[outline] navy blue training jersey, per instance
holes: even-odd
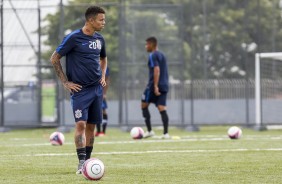
[[[154,68],[155,66],[159,66],[160,70],[159,83],[158,82],[159,91],[162,92],[168,92],[169,88],[168,79],[168,73],[167,62],[165,57],[163,53],[159,51],[155,51],[151,53],[150,53],[148,61],[149,73],[149,78],[148,87],[152,90],[154,90]]]
[[[56,50],[61,56],[66,56],[66,73],[68,80],[80,85],[87,87],[96,85],[100,84],[100,80],[102,76],[102,73],[100,65],[100,57],[104,58],[106,55],[105,41],[102,35],[98,33],[96,33],[92,36],[87,35],[82,32],[82,29],[78,29],[67,35],[63,40]]]

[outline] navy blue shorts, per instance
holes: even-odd
[[[166,104],[167,92],[160,92],[161,94],[160,96],[156,96],[153,91],[148,88],[147,87],[143,94],[141,100],[142,102],[149,103],[153,103],[157,106],[162,105],[162,106],[166,106]]]
[[[108,108],[106,99],[103,99],[102,106],[103,111],[104,110]]]
[[[101,85],[97,85],[97,86],[88,87],[86,88],[82,88],[81,91],[75,93],[71,95],[71,102],[73,113],[75,120],[75,122],[82,121],[87,121],[88,123],[97,124],[102,123],[102,107],[101,109],[103,98],[103,89]]]

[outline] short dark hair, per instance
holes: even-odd
[[[99,14],[102,13],[100,14],[105,14],[105,10],[102,8],[98,6],[92,6],[88,7],[85,13],[85,19],[88,20],[90,19],[88,18],[91,18],[95,17]]]
[[[149,42],[155,44],[153,45],[157,45],[157,41],[158,42],[156,38],[157,37],[151,36],[153,37],[148,37],[146,40],[146,42]]]

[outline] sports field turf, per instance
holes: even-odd
[[[124,133],[117,129],[109,129],[107,136],[96,138],[95,143],[95,153],[93,156],[99,158],[104,162],[106,169],[105,176],[99,181],[87,181],[81,176],[75,175],[77,165],[77,161],[73,139],[73,132],[65,134],[66,138],[65,146],[51,146],[48,140],[50,135],[55,129],[14,130],[10,132],[0,134],[0,163],[1,171],[0,184],[19,184],[23,183],[30,184],[55,184],[91,183],[93,182],[109,184],[113,183],[122,184],[148,183],[152,184],[165,183],[177,184],[188,183],[233,183],[247,183],[245,184],[255,183],[259,184],[266,183],[274,184],[278,183],[282,183],[282,130],[271,130],[263,132],[258,132],[248,129],[243,129],[243,137],[239,140],[230,140],[226,135],[227,127],[201,127],[201,131],[194,133],[188,132],[175,128],[171,128],[170,134],[173,136],[180,136],[182,139],[163,140],[151,138],[144,140],[132,140],[128,133]],[[161,130],[156,130],[157,134],[161,135]]]

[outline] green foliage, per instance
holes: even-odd
[[[196,78],[202,78],[203,74],[204,48],[208,44],[207,57],[206,61],[208,70],[208,77],[230,78],[243,77],[237,72],[232,72],[231,69],[233,66],[237,66],[244,72],[248,66],[249,67],[248,72],[251,77],[254,72],[254,52],[268,52],[280,50],[282,47],[280,43],[276,43],[276,48],[272,48],[272,41],[282,39],[281,35],[273,33],[273,30],[277,29],[277,25],[273,25],[273,21],[281,22],[280,11],[277,1],[264,0],[262,1],[246,1],[242,0],[238,1],[227,0],[223,1],[216,0],[206,1],[193,1],[191,1],[184,3],[185,8],[191,11],[185,11],[185,17],[192,17],[189,19],[185,19],[186,31],[186,39],[192,45],[192,50],[196,53],[193,58],[194,67],[197,68],[195,74]],[[249,51],[241,45],[250,45],[252,42],[259,46],[255,50]],[[205,17],[203,12],[204,2],[206,7],[206,15]],[[206,29],[204,27],[204,18],[206,17]]]
[[[265,52],[278,51],[282,49],[282,43],[277,41],[282,39],[282,32],[280,28],[281,20],[279,4],[279,0],[254,0],[250,1],[242,0],[189,0],[185,1],[177,0],[157,0],[151,1],[147,0],[123,1],[126,9],[122,9],[120,2],[123,2],[117,0],[112,3],[105,3],[101,0],[94,2],[90,0],[72,0],[65,8],[65,17],[64,30],[71,30],[77,29],[83,26],[84,22],[83,14],[87,6],[94,3],[101,4],[106,10],[107,26],[102,32],[106,40],[108,53],[109,63],[112,71],[113,85],[119,85],[121,81],[117,82],[118,78],[118,72],[125,68],[119,68],[119,56],[125,55],[123,62],[128,64],[127,66],[126,77],[137,79],[144,81],[147,76],[144,67],[147,60],[147,56],[144,48],[144,44],[146,37],[153,35],[157,36],[159,40],[163,41],[160,48],[167,55],[169,62],[172,62],[184,60],[185,66],[184,75],[186,79],[190,79],[192,74],[195,78],[203,78],[205,65],[206,66],[208,78],[243,78],[247,71],[251,78],[254,72],[254,54],[257,52]],[[44,44],[50,46],[50,51],[44,53],[43,57],[47,60],[60,41],[58,38],[59,32],[60,11],[52,15],[48,15],[44,20],[48,23],[43,33],[49,37]],[[176,78],[180,78],[179,69],[172,67],[171,74]],[[125,14],[124,23],[120,25],[120,15],[121,11]],[[119,37],[119,30],[125,35],[124,39]],[[258,46],[254,49],[248,49],[252,44]],[[126,44],[121,49],[121,38]],[[236,71],[231,71],[234,66],[240,68]],[[204,6],[206,10],[206,14],[204,14]]]

